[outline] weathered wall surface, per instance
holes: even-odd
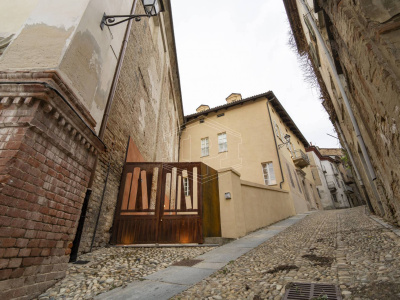
[[[324,100],[324,104],[337,131],[342,131],[363,183],[362,188],[365,192],[365,199],[370,202],[370,209],[390,221],[400,223],[400,201],[399,178],[400,174],[399,147],[400,137],[398,132],[399,116],[400,74],[400,3],[396,1],[320,1],[308,2],[308,7],[304,8],[301,0],[284,0],[300,54],[308,53],[313,64]],[[308,11],[314,9],[314,3],[318,3],[317,10],[322,9],[317,14],[311,13],[328,49],[328,54],[333,60],[334,66],[332,67],[319,39],[313,38],[302,17],[308,15]],[[366,146],[368,158],[362,152],[342,94],[339,88],[340,83],[342,84]],[[376,175],[376,180],[372,179],[366,167],[369,156]],[[311,54],[310,44],[319,44],[316,50],[320,59]],[[335,79],[334,68],[339,75],[339,80]]]
[[[400,164],[400,136],[397,128],[400,120],[399,114],[400,82],[400,3],[396,1],[360,1],[355,3],[343,1],[338,5],[331,1],[321,4],[333,23],[332,30],[343,70],[343,75],[347,84],[346,91],[376,173],[377,178],[374,184],[378,193],[374,191],[375,187],[366,184],[375,212],[384,216],[391,221],[400,221],[400,192],[399,188]],[[364,159],[361,154],[350,121],[343,115],[338,104],[335,109],[338,116],[341,120],[340,125],[351,150],[357,161],[359,169],[364,170]],[[368,182],[367,175],[362,171],[363,182]]]
[[[100,155],[92,188],[93,192],[91,197],[83,231],[80,247],[80,252],[87,252],[90,248],[97,216],[99,212],[106,174],[110,162],[110,170],[95,240],[94,247],[104,246],[109,242],[110,234],[119,188],[121,175],[125,157],[128,138],[132,139],[145,161],[178,161],[179,129],[183,119],[179,84],[176,80],[177,69],[174,61],[173,40],[171,34],[170,19],[168,10],[159,17],[154,17],[149,20],[145,17],[142,21],[133,23],[128,45],[115,97],[112,106],[104,139],[109,151]],[[164,1],[167,7],[168,2]]]
[[[97,132],[100,127],[112,79],[119,54],[126,25],[121,25],[101,30],[99,25],[104,12],[111,14],[129,14],[133,1],[124,0],[117,3],[110,1],[88,0],[77,0],[56,2],[47,0],[19,0],[17,1],[3,1],[0,5],[0,16],[2,20],[0,27],[0,38],[13,35],[11,42],[0,57],[0,71],[12,72],[26,70],[34,72],[47,70],[55,71],[72,93],[74,93],[83,109],[81,113],[94,128]]]

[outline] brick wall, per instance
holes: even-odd
[[[94,158],[94,148],[85,136],[74,123],[71,116],[63,113],[61,104],[54,105],[59,99],[48,99],[48,94],[39,99],[34,96],[1,97],[0,120],[0,249],[0,298],[5,299],[15,298],[28,299],[39,294],[65,275],[71,244],[73,240],[80,211]]]

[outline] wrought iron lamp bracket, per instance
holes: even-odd
[[[135,19],[137,22],[141,20],[141,17],[147,17],[149,18],[153,15],[148,14],[134,15],[106,15],[105,12],[101,21],[100,26],[101,30],[103,30],[104,26],[108,26],[108,27],[117,25],[132,19]],[[116,22],[116,18],[117,20],[119,18],[125,18],[121,20]]]

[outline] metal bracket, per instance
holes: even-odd
[[[117,25],[130,20],[134,18],[137,22],[141,20],[141,17],[150,17],[152,16],[148,14],[136,15],[107,15],[104,12],[100,25],[101,30],[103,30],[104,26],[108,26],[108,27]],[[123,20],[116,22],[116,18],[124,18]]]

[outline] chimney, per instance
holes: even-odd
[[[199,113],[203,111],[209,110],[211,108],[207,105],[202,104],[202,105],[199,106],[196,110],[197,113]]]
[[[226,100],[228,104],[236,101],[242,100],[242,97],[240,93],[233,93],[229,95],[226,99]]]

